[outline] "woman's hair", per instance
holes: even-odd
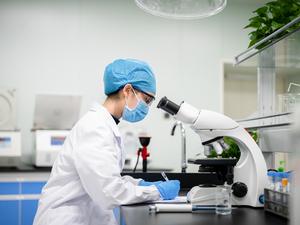
[[[121,90],[124,88],[122,87],[116,91],[111,93],[107,95],[107,98],[112,99],[120,99],[120,90]]]

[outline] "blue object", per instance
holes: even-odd
[[[277,172],[273,171],[270,171],[266,174],[269,176],[274,177],[275,176]]]
[[[151,93],[155,95],[156,93],[156,80],[154,75],[149,65],[143,61],[132,59],[117,59],[106,67],[103,78],[104,82],[105,94],[108,95],[117,91],[123,87],[127,84],[131,84],[135,89],[145,92]]]
[[[0,224],[7,225],[19,225],[19,201],[17,200],[0,200]]]
[[[36,212],[38,204],[38,199],[32,199],[26,195],[35,194],[40,194],[42,189],[46,182],[42,181],[25,181],[23,182],[0,182],[0,197],[5,194],[5,200],[0,199],[0,224],[17,225],[21,224],[24,225],[32,225]],[[15,200],[17,196],[22,196],[22,200]],[[9,195],[13,195],[10,199]]]
[[[263,194],[262,193],[259,197],[259,202],[262,204],[266,203],[265,202],[265,198]]]
[[[21,185],[21,194],[41,194],[42,189],[46,183],[47,182],[22,182]]]
[[[32,225],[34,220],[35,215],[38,207],[38,200],[22,200],[21,203],[21,223],[19,224],[26,225]]]
[[[127,121],[130,122],[138,122],[144,119],[148,113],[149,109],[149,106],[143,101],[139,99],[138,98],[138,102],[135,108],[134,109],[130,109],[126,104],[122,114],[122,118]]]
[[[0,195],[13,195],[20,194],[20,183],[18,182],[0,182]]]
[[[161,181],[149,182],[142,180],[139,182],[139,186],[148,186],[155,185],[155,186],[163,182]]]
[[[177,180],[172,180],[168,181],[162,182],[156,185],[157,188],[160,193],[161,197],[165,200],[169,200],[173,199],[178,196],[178,195],[180,188],[180,182]]]
[[[63,145],[66,138],[65,136],[53,136],[55,137],[51,137],[51,146],[61,146]]]

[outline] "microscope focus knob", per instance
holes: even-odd
[[[232,191],[233,195],[240,198],[245,196],[247,194],[248,190],[247,185],[244,183],[241,182],[237,182],[233,184],[232,187]]]

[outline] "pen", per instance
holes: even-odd
[[[169,181],[168,177],[166,176],[165,172],[161,172],[162,177],[167,181]]]

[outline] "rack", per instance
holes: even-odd
[[[289,194],[287,193],[276,191],[269,189],[264,189],[265,202],[264,207],[265,211],[267,211],[277,215],[281,216],[285,218],[289,218]]]

